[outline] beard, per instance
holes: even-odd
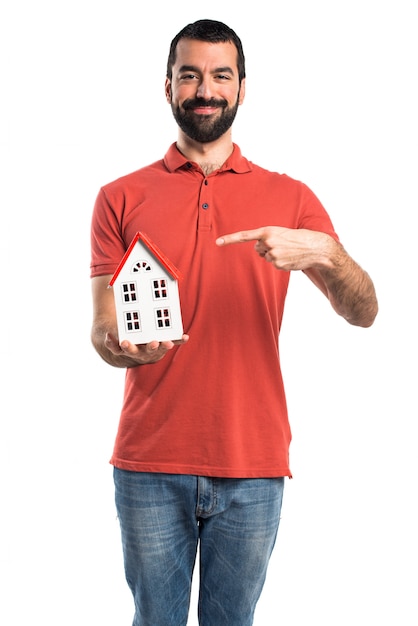
[[[200,143],[207,143],[215,141],[230,129],[236,116],[239,104],[239,93],[237,100],[234,106],[228,107],[226,100],[219,100],[213,99],[205,100],[202,98],[189,99],[185,100],[182,107],[171,105],[173,115],[180,129],[190,138]],[[198,115],[194,113],[193,108],[201,106],[206,106],[217,107],[221,109],[221,115]]]

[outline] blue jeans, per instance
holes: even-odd
[[[254,611],[264,583],[268,564],[278,530],[284,483],[284,478],[250,479],[232,479],[133,472],[115,468],[114,473],[117,512],[120,521],[126,578],[134,597],[135,611],[133,626],[186,626],[189,609],[192,576],[198,547],[200,545],[200,583],[198,610],[200,626],[250,626],[253,622]]]

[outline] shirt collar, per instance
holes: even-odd
[[[233,151],[225,162],[218,171],[219,172],[231,170],[237,173],[243,173],[250,172],[252,169],[251,163],[246,158],[242,156],[240,148],[235,144],[233,144]],[[197,167],[199,166],[195,163],[189,161],[177,148],[176,143],[173,143],[169,148],[164,158],[164,164],[171,173],[178,169],[192,166]]]

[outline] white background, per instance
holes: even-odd
[[[281,350],[293,435],[291,456],[294,479],[287,482],[279,536],[255,622],[255,626],[340,626],[385,624],[408,626],[417,625],[416,398],[416,224],[417,202],[417,21],[413,1],[263,0],[253,3],[213,0],[209,3],[74,0],[68,1],[9,2],[0,15],[2,72],[1,123],[2,167],[2,329],[7,355],[3,357],[1,429],[2,463],[1,567],[7,584],[2,587],[5,626],[40,624],[47,626],[128,626],[132,619],[132,601],[124,579],[109,460],[118,421],[124,373],[104,364],[90,346],[89,230],[92,207],[100,186],[163,156],[177,131],[163,92],[169,41],[186,23],[203,18],[220,19],[235,29],[242,39],[247,60],[247,96],[235,123],[233,137],[249,160],[304,181],[315,191],[329,212],[346,248],[374,279],[380,302],[380,313],[372,329],[352,328],[334,313],[323,296],[301,275],[293,274],[283,326]],[[196,626],[194,590],[189,626]]]

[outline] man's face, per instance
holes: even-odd
[[[215,141],[229,130],[235,118],[238,107],[244,100],[245,80],[239,83],[236,46],[230,42],[214,44],[190,39],[181,39],[177,46],[177,58],[172,70],[172,80],[166,79],[165,87],[167,100],[171,105],[173,114],[181,130],[190,138],[200,143],[206,143]]]

